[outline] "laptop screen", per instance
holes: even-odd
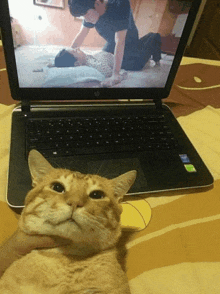
[[[132,89],[141,89],[155,97],[159,95],[167,96],[170,89],[183,53],[196,13],[192,0],[153,0],[93,0],[36,0],[32,1],[22,0],[3,0],[8,3],[14,58],[17,75],[17,83],[20,93],[27,93],[28,89],[32,94],[34,89],[39,93],[54,93],[57,100],[56,93],[61,93],[62,89],[69,93],[73,88],[77,89],[75,93],[88,89],[102,89],[107,93],[105,88],[115,88],[120,89],[118,93],[129,93],[121,89]],[[106,97],[117,98],[112,95]]]

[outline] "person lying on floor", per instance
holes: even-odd
[[[91,54],[87,54],[80,50],[80,48],[62,49],[55,57],[55,67],[72,67],[84,65],[92,67],[96,69],[102,73],[106,78],[111,77],[114,66],[114,54],[107,52],[103,50],[99,52],[92,55]],[[122,68],[120,72],[120,81],[124,79],[127,75],[125,70],[137,71],[142,70],[151,57],[152,56],[154,61],[156,65],[160,65],[161,53],[161,48],[160,34],[150,33],[143,37],[140,41],[140,47],[138,51],[135,47],[134,51],[129,54],[122,64]]]
[[[96,69],[100,72],[105,76],[105,78],[111,77],[114,64],[114,58],[113,54],[103,51],[98,52],[94,54],[93,55],[84,53],[80,48],[76,48],[72,49],[68,49],[63,49],[56,55],[54,65],[56,67],[66,67],[87,66],[92,67]],[[125,78],[126,74],[127,74],[125,70],[121,70],[120,73],[121,76],[121,80]]]

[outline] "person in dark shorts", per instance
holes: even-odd
[[[112,86],[120,81],[120,69],[137,71],[143,68],[152,55],[154,60],[158,65],[161,58],[161,39],[160,34],[150,33],[139,39],[138,29],[135,24],[132,11],[129,0],[70,0],[68,1],[70,12],[73,16],[78,17],[83,16],[84,18],[81,28],[79,32],[74,39],[71,45],[72,48],[80,47],[88,34],[91,28],[95,28],[101,37],[105,39],[106,43],[102,50],[114,54],[114,64],[112,76],[105,81],[105,86]]]

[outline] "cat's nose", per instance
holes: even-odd
[[[85,206],[84,205],[83,201],[79,200],[73,200],[69,199],[68,201],[67,199],[67,205],[68,205],[76,209],[76,208],[81,207]]]

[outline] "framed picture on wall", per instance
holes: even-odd
[[[34,4],[36,5],[40,5],[45,6],[57,8],[64,9],[65,4],[64,6],[64,4],[65,0],[34,0]]]

